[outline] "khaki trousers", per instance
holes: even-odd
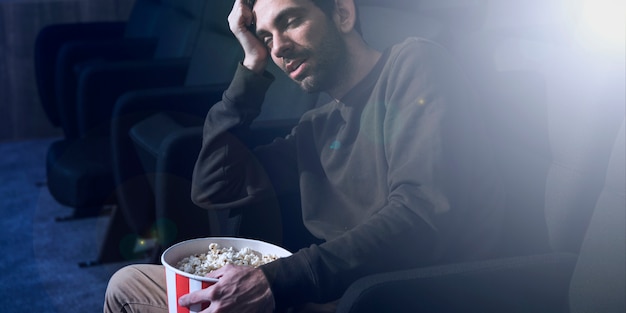
[[[105,313],[133,313],[137,312],[150,313],[168,313],[166,289],[165,270],[162,265],[140,264],[126,266],[119,270],[110,278],[105,295],[104,310]]]
[[[104,313],[168,313],[166,289],[165,270],[162,265],[142,264],[136,264],[127,266],[119,270],[111,277],[105,294]],[[330,313],[335,312],[337,302],[323,304],[308,304],[296,309],[289,310],[289,313]]]

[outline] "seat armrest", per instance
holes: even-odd
[[[171,132],[160,144],[159,157],[157,161],[155,176],[155,194],[157,219],[171,222],[175,225],[179,225],[175,231],[163,224],[157,225],[159,233],[163,235],[164,242],[170,243],[178,242],[189,239],[216,235],[221,226],[218,212],[203,209],[195,205],[191,200],[191,189],[193,168],[202,144],[202,127],[187,127]]]
[[[223,227],[219,213],[203,209],[195,205],[191,200],[191,189],[193,168],[202,144],[202,126],[190,127],[183,127],[168,115],[161,113],[157,113],[136,124],[130,131],[130,136],[136,148],[145,171],[154,172],[154,189],[157,221],[167,221],[167,223],[157,223],[158,232],[161,237],[160,241],[165,248],[173,243],[188,239],[220,234],[219,229]]]
[[[164,111],[181,113],[195,116],[201,119],[200,123],[187,126],[200,126],[210,107],[214,104],[221,100],[224,91],[228,87],[229,83],[208,85],[196,86],[181,86],[151,89],[145,89],[129,91],[120,97],[115,105],[113,116],[117,119],[121,117],[128,117],[131,115],[138,115],[139,117],[134,119],[134,122],[151,114]]]
[[[127,91],[142,89],[175,86],[181,86],[184,82],[189,62],[188,58],[129,62],[119,62],[95,65],[89,67],[82,72],[79,78],[77,96],[77,104],[76,109],[79,132],[83,135],[94,130],[96,127],[100,128],[98,132],[108,133],[113,109],[118,98]]]
[[[163,141],[171,134],[184,129],[184,126],[178,123],[169,116],[163,113],[157,113],[136,124],[129,132],[129,136],[137,148],[153,158],[153,160],[157,160],[159,156],[160,147]],[[146,170],[154,171],[154,167]]]
[[[353,283],[343,295],[338,306],[337,313],[388,312],[480,312],[484,313],[495,312],[550,312],[554,313],[567,312],[569,284],[577,258],[575,254],[545,254],[459,264],[455,264],[378,274],[365,277]]]
[[[153,173],[155,169],[160,146],[168,135],[177,130],[171,129],[161,134],[151,134],[151,138],[146,142],[153,152],[144,151],[141,145],[137,143],[143,135],[139,132],[132,133],[133,139],[129,135],[130,130],[156,114],[166,115],[172,119],[170,125],[180,125],[180,127],[201,126],[208,109],[221,98],[223,91],[226,87],[226,84],[219,86],[177,87],[171,87],[160,89],[146,89],[127,92],[117,100],[110,125],[114,175],[116,182],[123,182],[141,175],[146,172]],[[132,207],[134,192],[130,191],[125,188],[118,188],[118,200],[122,203],[130,203],[124,207]],[[190,201],[190,192],[188,189],[182,197],[186,197]],[[136,210],[127,215],[142,218],[141,214],[134,214]],[[197,146],[201,146],[201,140],[199,140]]]

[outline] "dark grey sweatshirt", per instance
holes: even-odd
[[[273,79],[270,75],[257,75],[240,66],[222,100],[211,108],[205,121],[203,146],[195,167],[192,196],[197,205],[211,209],[231,208],[257,203],[281,193],[296,190],[301,194],[303,220],[308,231],[325,242],[298,251],[291,256],[261,267],[269,280],[278,308],[310,301],[323,302],[338,299],[351,282],[368,274],[443,263],[485,258],[492,254],[499,238],[502,198],[488,139],[483,129],[482,116],[467,79],[455,64],[453,59],[441,46],[423,39],[411,38],[386,50],[375,68],[343,98],[305,113],[290,135],[250,152],[237,140],[235,134],[249,126],[260,111],[264,94]]]

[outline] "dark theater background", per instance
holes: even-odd
[[[73,210],[56,202],[47,191],[46,184],[45,159],[48,146],[62,134],[61,130],[50,123],[41,106],[36,83],[34,63],[34,47],[37,34],[45,26],[60,23],[103,21],[119,21],[127,19],[134,0],[0,0],[0,248],[3,252],[0,258],[0,312],[36,311],[41,312],[101,312],[103,295],[108,278],[122,263],[85,269],[79,268],[78,262],[95,258],[98,252],[98,243],[106,217],[99,219],[85,219],[81,221],[56,222],[55,218],[71,214]]]

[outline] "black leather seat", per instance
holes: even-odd
[[[56,70],[57,66],[74,68],[74,64],[61,65],[57,64],[60,52],[65,44],[83,42],[97,43],[103,47],[113,45],[120,47],[124,45],[145,45],[149,43],[153,50],[156,42],[155,35],[156,26],[161,12],[161,0],[136,0],[128,19],[120,22],[92,22],[57,24],[46,26],[39,31],[35,42],[34,55],[36,80],[40,101],[49,120],[54,126],[61,127],[61,118],[59,114],[55,90],[55,82],[59,74]],[[94,50],[89,58],[102,61],[120,55],[118,51]],[[127,48],[119,48],[128,52]],[[141,54],[137,50],[136,55]]]
[[[65,103],[66,108],[73,107],[73,111],[81,116],[69,120],[76,126],[81,125],[82,130],[80,136],[65,138],[53,143],[49,149],[46,163],[48,183],[52,196],[62,204],[75,208],[75,216],[86,216],[96,214],[100,211],[103,204],[116,203],[110,155],[110,147],[107,140],[112,108],[118,96],[127,90],[176,84],[181,85],[187,71],[190,56],[202,22],[205,1],[189,0],[185,1],[163,0],[157,33],[158,39],[153,57],[143,60],[108,62],[99,62],[95,64],[85,65],[77,72],[78,82],[76,93],[76,103]],[[92,45],[101,47],[102,43],[74,43],[80,46],[88,47]]]
[[[161,8],[154,31],[154,38],[146,40],[125,40],[117,43],[75,42],[64,45],[59,53],[57,64],[57,76],[55,80],[57,101],[65,138],[72,139],[85,135],[99,125],[104,133],[108,132],[108,124],[113,105],[118,96],[125,91],[134,89],[175,85],[180,85],[184,77],[201,25],[206,1],[184,1],[162,0]],[[98,54],[105,54],[98,59]]]

